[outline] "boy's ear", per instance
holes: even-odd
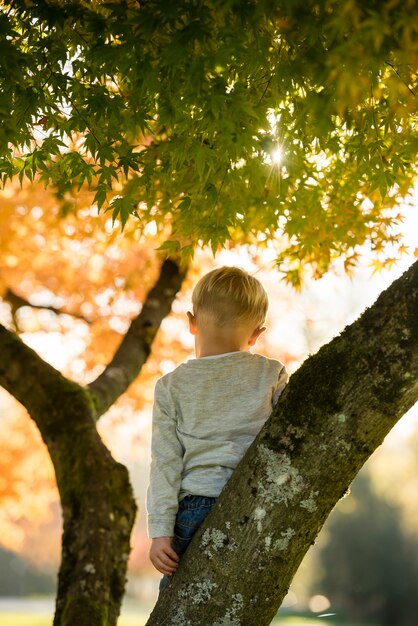
[[[197,330],[195,317],[190,311],[186,313],[189,321],[189,330],[192,335],[196,335],[197,334]]]
[[[257,327],[253,332],[249,340],[248,339],[248,343],[250,346],[254,346],[258,338],[266,329],[266,327]]]

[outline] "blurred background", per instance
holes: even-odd
[[[144,236],[139,236],[134,221],[128,224],[122,236],[119,222],[113,224],[108,214],[98,214],[88,193],[59,201],[42,187],[10,185],[0,193],[0,321],[18,332],[24,341],[67,376],[85,385],[97,376],[106,365],[159,272],[158,240],[151,221]],[[115,458],[128,466],[140,510],[133,535],[124,615],[126,620],[146,616],[155,601],[159,576],[148,561],[145,502],[148,474],[153,389],[157,378],[193,355],[193,339],[186,327],[186,312],[190,309],[191,289],[200,275],[219,265],[239,265],[258,276],[271,297],[268,329],[256,346],[258,352],[282,360],[292,374],[308,356],[359,316],[415,259],[413,251],[418,245],[416,197],[404,206],[404,245],[399,259],[395,254],[379,268],[366,248],[357,268],[345,268],[336,261],[334,271],[317,281],[308,279],[299,293],[283,282],[274,265],[278,246],[261,240],[245,247],[237,245],[214,256],[209,252],[198,252],[171,315],[164,320],[150,358],[135,383],[99,422],[99,431]],[[416,405],[396,426],[353,483],[350,494],[339,502],[300,568],[282,608],[283,615],[307,615],[327,621],[341,618],[357,624],[412,626],[418,623],[418,505],[418,409]],[[2,616],[23,614],[21,624],[36,626],[35,614],[52,615],[55,583],[60,554],[61,512],[52,466],[40,435],[23,408],[0,388],[0,625]]]

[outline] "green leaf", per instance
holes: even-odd
[[[115,196],[111,201],[107,211],[112,210],[112,222],[114,223],[118,217],[121,220],[122,230],[123,231],[130,214],[134,212],[135,208],[135,204],[131,196]]]
[[[95,194],[93,201],[93,203],[97,204],[99,211],[107,199],[107,187],[104,185],[99,185]]]
[[[179,251],[181,247],[179,241],[175,240],[168,240],[164,242],[163,243],[163,244],[158,247],[157,250],[167,252],[167,255],[170,256],[175,254]]]

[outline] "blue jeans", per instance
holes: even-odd
[[[216,502],[216,498],[203,496],[187,495],[180,501],[175,523],[172,546],[176,553],[181,557],[186,550],[193,536]],[[164,575],[160,582],[159,589],[160,594],[171,577]]]

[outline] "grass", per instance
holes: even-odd
[[[0,602],[0,626],[52,626],[54,605],[54,600],[52,596],[38,597],[34,596],[26,598],[7,598]],[[350,624],[342,620],[342,615],[325,615],[321,616],[313,614],[297,615],[285,611],[274,619],[271,626],[368,626],[364,624]],[[143,602],[136,599],[127,597],[124,601],[122,609],[122,614],[118,622],[118,626],[145,626],[152,609],[152,604]]]
[[[52,626],[52,617],[44,615],[32,615],[25,613],[15,614],[17,613],[0,613],[0,626]],[[138,612],[136,616],[132,615],[119,619],[118,626],[144,626],[150,614]]]
[[[52,617],[48,616],[40,615],[33,616],[26,614],[4,613],[0,613],[0,626],[52,626]],[[143,614],[139,613],[136,617],[132,616],[121,618],[118,623],[118,626],[144,626],[148,617],[148,614]]]
[[[42,616],[29,616],[25,614],[0,613],[0,625],[3,626],[51,626],[51,618]]]

